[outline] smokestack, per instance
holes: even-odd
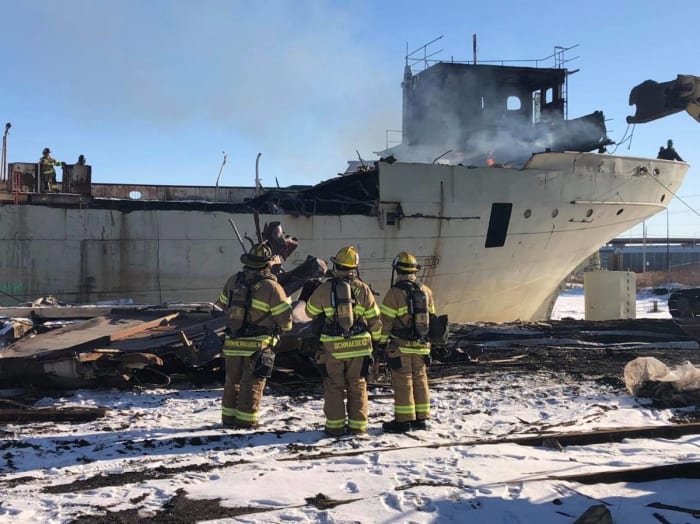
[[[473,35],[473,61],[476,66],[477,63],[477,35],[475,32]]]

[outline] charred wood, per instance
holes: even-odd
[[[551,476],[546,479],[552,479],[576,482],[583,484],[642,482],[650,482],[677,478],[700,479],[700,462],[692,462],[640,468],[630,468],[574,475],[560,476]],[[654,503],[655,505],[650,504],[649,507],[655,507],[659,509],[670,509],[670,507],[660,507],[659,503]],[[687,512],[700,514],[700,510],[687,510]]]
[[[12,408],[0,408],[0,422],[9,423],[57,422],[88,422],[106,416],[107,408],[71,407],[65,407],[55,408],[49,407],[43,408],[21,407],[14,407]]]

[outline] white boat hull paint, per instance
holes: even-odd
[[[392,258],[403,249],[414,253],[423,265],[419,278],[433,288],[439,312],[449,314],[451,322],[533,320],[547,318],[561,281],[587,257],[612,238],[664,209],[680,186],[688,169],[687,163],[586,153],[546,153],[535,155],[523,169],[485,168],[416,164],[379,164],[380,203],[378,216],[346,215],[321,216],[261,215],[260,222],[280,220],[286,233],[298,238],[299,246],[285,265],[291,268],[311,254],[328,260],[341,246],[354,245],[360,250],[362,278],[383,294],[389,286]],[[233,218],[242,234],[255,237],[253,215],[185,210],[120,211],[3,204],[0,208],[0,291],[27,300],[50,294],[69,302],[91,302],[129,297],[138,303],[160,303],[170,301],[214,301],[228,276],[239,269],[241,248],[227,219]],[[484,248],[493,203],[514,204],[503,246]],[[0,296],[0,304],[17,305],[5,295]],[[399,204],[403,216],[391,223]]]

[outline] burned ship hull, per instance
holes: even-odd
[[[239,267],[240,244],[234,240],[231,219],[241,232],[255,239],[263,223],[277,221],[298,240],[298,248],[285,263],[294,267],[310,255],[327,258],[349,243],[360,249],[362,276],[381,293],[389,288],[393,256],[404,250],[414,253],[423,267],[418,277],[433,288],[439,310],[453,322],[531,320],[547,318],[561,281],[582,261],[610,239],[666,208],[688,171],[686,163],[602,154],[609,141],[602,112],[568,120],[566,109],[568,71],[560,67],[550,68],[439,62],[413,74],[411,64],[428,64],[407,54],[403,80],[402,144],[382,152],[377,163],[360,162],[355,170],[313,186],[260,191],[256,188],[180,187],[91,184],[89,166],[71,166],[75,172],[64,173],[62,193],[39,194],[36,165],[11,165],[10,176],[0,187],[0,305],[10,305],[50,294],[74,304],[129,297],[138,303],[215,301],[226,278]]]
[[[608,240],[664,209],[682,182],[689,166],[683,163],[589,153],[560,152],[535,154],[521,169],[377,162],[376,168],[331,180],[310,188],[274,191],[245,203],[205,202],[196,187],[188,188],[188,199],[168,200],[162,197],[157,200],[107,198],[108,188],[102,187],[103,199],[78,195],[20,195],[20,201],[0,203],[0,300],[5,305],[49,294],[77,304],[129,297],[138,303],[214,301],[227,277],[237,269],[241,246],[235,241],[228,219],[232,218],[242,233],[255,237],[257,212],[259,223],[281,221],[286,231],[298,239],[298,248],[286,263],[296,266],[309,255],[327,258],[344,245],[357,245],[362,256],[361,275],[381,293],[389,287],[392,257],[403,249],[414,253],[423,267],[418,277],[434,289],[440,311],[449,314],[451,322],[525,320],[546,319],[559,285],[569,272]],[[134,187],[112,186],[120,194]]]

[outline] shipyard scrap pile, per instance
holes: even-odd
[[[168,383],[168,373],[182,372],[186,369],[209,368],[217,360],[221,345],[220,337],[226,326],[226,319],[222,312],[214,310],[210,303],[169,308],[114,308],[106,314],[73,322],[48,332],[40,322],[36,330],[45,332],[23,337],[0,352],[0,376],[4,384],[19,384],[36,383],[57,387],[113,386],[131,383]],[[78,309],[75,314],[88,314]]]
[[[6,340],[11,340],[18,325],[25,334],[0,351],[0,383],[6,386],[32,384],[38,387],[61,388],[165,385],[175,378],[197,383],[221,380],[221,351],[226,315],[211,303],[150,307],[57,307],[29,308],[28,318],[0,321]],[[564,371],[583,376],[601,376],[622,386],[625,365],[639,357],[653,357],[670,366],[680,365],[687,361],[700,366],[699,342],[685,334],[673,320],[647,319],[592,322],[571,319],[545,322],[481,323],[452,325],[447,344],[433,346],[431,376],[436,380],[457,374],[461,376],[499,370],[503,372],[534,373],[544,370]],[[310,322],[296,318],[293,331],[284,335],[277,349],[276,367],[271,386],[303,390],[316,387],[319,378],[313,364],[314,340]],[[382,367],[372,381],[378,384],[388,381],[388,373]],[[66,322],[66,316],[86,317],[91,310],[93,317]],[[50,321],[48,316],[65,317],[62,322]],[[303,309],[304,302],[298,302],[294,310]]]
[[[221,375],[221,351],[227,320],[225,313],[212,303],[142,307],[118,307],[91,318],[80,318],[104,308],[84,307],[50,308],[46,314],[76,316],[59,322],[47,322],[39,308],[32,309],[32,319],[7,319],[3,331],[10,340],[19,325],[24,336],[0,350],[0,384],[5,386],[18,385],[59,388],[152,386],[169,384],[173,376],[181,376],[192,381],[210,380]],[[306,363],[307,368],[311,367],[310,355],[314,351],[305,349],[310,340],[310,322],[298,322],[290,332],[284,333],[276,350],[279,355],[289,355],[278,360],[283,364]]]

